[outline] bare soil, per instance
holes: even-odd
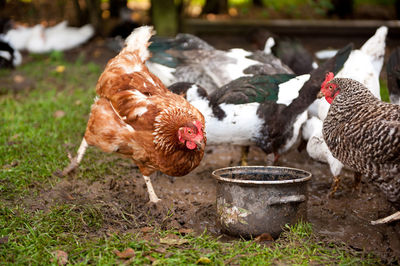
[[[222,235],[216,220],[216,180],[210,175],[213,170],[223,167],[238,165],[240,157],[240,147],[228,146],[207,147],[207,152],[199,167],[185,177],[170,177],[160,173],[151,177],[156,192],[162,201],[156,205],[149,203],[145,183],[136,167],[127,160],[119,160],[116,167],[126,167],[132,170],[128,176],[109,175],[98,181],[78,179],[72,175],[65,178],[53,187],[43,190],[38,197],[27,199],[26,203],[32,210],[41,209],[46,210],[57,204],[72,204],[82,207],[92,205],[102,213],[104,226],[95,232],[87,232],[93,236],[111,233],[140,232],[144,228],[153,227],[165,229],[191,229],[198,233],[206,230],[216,236]],[[372,226],[369,221],[392,214],[395,210],[375,187],[362,181],[360,189],[354,191],[352,171],[344,171],[340,187],[333,197],[328,197],[332,181],[328,165],[311,160],[304,151],[294,150],[280,158],[279,165],[303,169],[311,172],[313,176],[309,183],[308,220],[313,225],[314,233],[323,241],[348,244],[351,248],[360,251],[372,252],[388,262],[392,262],[400,258],[400,223]],[[252,147],[249,156],[249,165],[271,165],[272,157],[266,156],[258,147]]]

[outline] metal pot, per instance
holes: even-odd
[[[284,224],[293,224],[300,220],[306,220],[306,213],[308,195],[307,190],[307,184],[311,177],[311,173],[303,170],[285,167],[263,166],[238,166],[224,168],[213,171],[212,176],[217,179],[217,203],[218,221],[224,233],[245,238],[255,237],[264,233],[269,233],[272,237],[277,238],[282,231]]]

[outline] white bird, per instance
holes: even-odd
[[[21,26],[8,31],[5,36],[17,50],[26,50],[33,53],[46,53],[54,50],[61,51],[74,48],[84,43],[94,35],[94,29],[92,25],[88,24],[79,28],[73,27],[68,27],[67,21],[64,21],[54,26],[46,28],[39,24],[32,27],[23,27]]]
[[[307,141],[306,151],[311,158],[317,161],[322,162],[328,164],[334,180],[338,179],[344,165],[338,160],[333,156],[325,142],[323,138],[322,132],[323,122],[318,118],[314,116],[309,119],[303,124],[302,129],[302,135],[303,139]],[[333,194],[337,189],[337,187],[333,187],[331,194]],[[338,183],[334,181],[334,185],[338,185]]]
[[[12,45],[3,34],[0,34],[0,68],[5,67],[9,68],[13,68],[21,64],[22,62],[22,56],[19,51],[12,46]]]
[[[201,87],[192,83],[176,83],[168,88],[176,93],[185,95],[187,100],[203,114],[207,131],[207,145],[219,145],[223,144],[245,146],[256,145],[268,154],[273,153],[277,156],[289,150],[295,143],[299,135],[301,125],[307,120],[307,112],[306,108],[295,115],[293,119],[288,118],[286,125],[281,129],[285,136],[283,140],[279,139],[280,145],[278,146],[272,145],[276,140],[268,135],[268,128],[275,126],[271,122],[270,117],[278,111],[284,110],[288,106],[271,101],[268,101],[263,103],[253,102],[241,104],[225,103],[216,104],[212,102],[212,97],[208,97],[207,92]],[[301,90],[304,80],[297,85],[299,86],[293,90]]]
[[[265,53],[262,51],[250,52],[243,49],[236,48],[225,51],[216,49],[204,41],[197,37],[189,34],[179,34],[174,38],[165,39],[159,38],[154,38],[149,48],[153,55],[147,63],[149,70],[157,76],[168,86],[176,82],[190,82],[198,84],[211,93],[216,89],[242,76],[249,76],[253,74],[293,74],[293,72],[277,58],[271,54]],[[268,51],[272,41],[266,43],[266,51]]]

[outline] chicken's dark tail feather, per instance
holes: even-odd
[[[400,47],[397,47],[390,55],[389,59],[387,63],[387,84],[389,92],[391,102],[393,103],[400,104]]]
[[[353,48],[353,43],[349,43],[348,45],[339,50],[335,56],[335,63],[334,68],[332,72],[335,74],[336,74],[342,69],[350,54]]]

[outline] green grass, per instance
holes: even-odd
[[[0,261],[18,264],[42,264],[51,262],[54,250],[62,250],[66,252],[70,263],[75,264],[114,264],[122,261],[112,252],[117,249],[121,251],[131,247],[135,251],[134,264],[150,263],[155,261],[163,265],[184,264],[194,264],[201,258],[208,258],[212,264],[222,265],[228,263],[251,265],[282,263],[287,264],[306,265],[310,263],[325,264],[372,264],[380,261],[369,255],[362,255],[350,252],[348,248],[316,241],[310,223],[300,223],[292,227],[288,227],[279,240],[265,244],[258,243],[252,240],[239,240],[227,242],[223,242],[205,232],[198,237],[191,234],[183,236],[175,231],[153,231],[152,240],[142,240],[140,234],[124,234],[85,239],[88,231],[95,230],[102,226],[101,214],[90,206],[61,205],[54,208],[47,213],[37,212],[29,215],[18,207],[11,209],[2,205],[0,209],[0,236],[8,235],[8,242],[0,245]],[[174,243],[159,243],[163,239],[176,239],[170,236],[174,234],[181,243],[174,245]]]
[[[29,198],[31,202],[40,197],[40,192],[60,182],[59,178],[52,173],[58,169],[62,169],[68,161],[66,154],[68,150],[75,152],[84,132],[91,104],[95,95],[94,87],[101,71],[100,67],[92,63],[86,63],[83,56],[72,62],[65,61],[61,53],[54,53],[49,56],[34,56],[32,60],[18,69],[18,74],[35,81],[34,89],[30,91],[24,90],[13,94],[8,87],[0,86],[0,132],[0,264],[11,265],[57,265],[53,255],[56,250],[64,250],[68,255],[69,264],[84,265],[89,264],[106,265],[119,264],[124,262],[114,254],[114,250],[134,249],[135,253],[131,263],[138,264],[184,265],[209,262],[213,265],[234,264],[252,265],[281,264],[307,265],[311,263],[322,264],[371,264],[380,263],[379,259],[370,255],[354,251],[349,246],[321,241],[313,234],[311,225],[307,223],[300,223],[292,227],[288,227],[283,235],[277,241],[261,244],[255,241],[236,240],[225,242],[206,232],[200,235],[189,234],[182,237],[178,232],[155,229],[149,233],[136,232],[130,233],[109,233],[105,210],[98,206],[90,203],[78,205],[63,203],[56,203],[47,208],[31,208],[25,203]],[[95,162],[106,155],[93,149],[88,151],[77,178],[96,180],[109,173],[118,159],[107,161],[107,165]],[[170,239],[172,233],[181,243],[176,245],[160,243],[161,239]],[[6,81],[12,78],[13,71],[0,71],[0,81]],[[60,65],[65,66],[65,71],[59,74],[55,69]],[[64,116],[58,118],[53,115],[60,110],[64,111]]]

